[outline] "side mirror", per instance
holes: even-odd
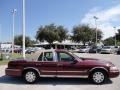
[[[74,60],[69,63],[71,64],[75,64],[79,61],[76,60]]]

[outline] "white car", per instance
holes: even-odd
[[[111,54],[115,53],[115,48],[112,46],[104,46],[101,51],[101,53]]]
[[[88,53],[90,49],[90,47],[88,46],[83,46],[83,48],[82,46],[78,52],[81,53]]]

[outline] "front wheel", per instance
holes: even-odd
[[[107,75],[105,71],[102,71],[99,70],[92,72],[89,78],[91,78],[89,79],[93,81],[92,82],[96,84],[100,84],[104,83],[107,79]]]
[[[28,83],[30,84],[36,82],[37,78],[37,73],[35,71],[29,70],[25,72],[23,76],[24,80]]]

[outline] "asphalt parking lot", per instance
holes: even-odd
[[[117,78],[112,79],[104,84],[102,85],[96,85],[89,83],[87,79],[77,78],[78,79],[72,78],[65,78],[67,79],[63,78],[62,79],[60,78],[41,78],[38,83],[32,84],[26,84],[19,78],[13,78],[6,76],[5,75],[5,71],[4,73],[6,66],[4,65],[2,66],[0,66],[0,90],[120,90],[120,76]],[[96,58],[110,61],[113,62],[120,70],[120,55],[106,54],[89,54],[79,53],[75,53],[81,57],[85,57]]]

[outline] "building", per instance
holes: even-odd
[[[51,47],[55,49],[66,49],[77,48],[81,46],[82,45],[84,44],[80,43],[77,43],[73,42],[70,40],[64,40],[66,41],[62,41],[61,43],[57,41],[56,42],[52,42],[54,43],[50,45],[49,43],[45,41],[43,42],[39,42],[38,44],[34,44],[34,47],[42,47],[46,49],[50,49]]]

